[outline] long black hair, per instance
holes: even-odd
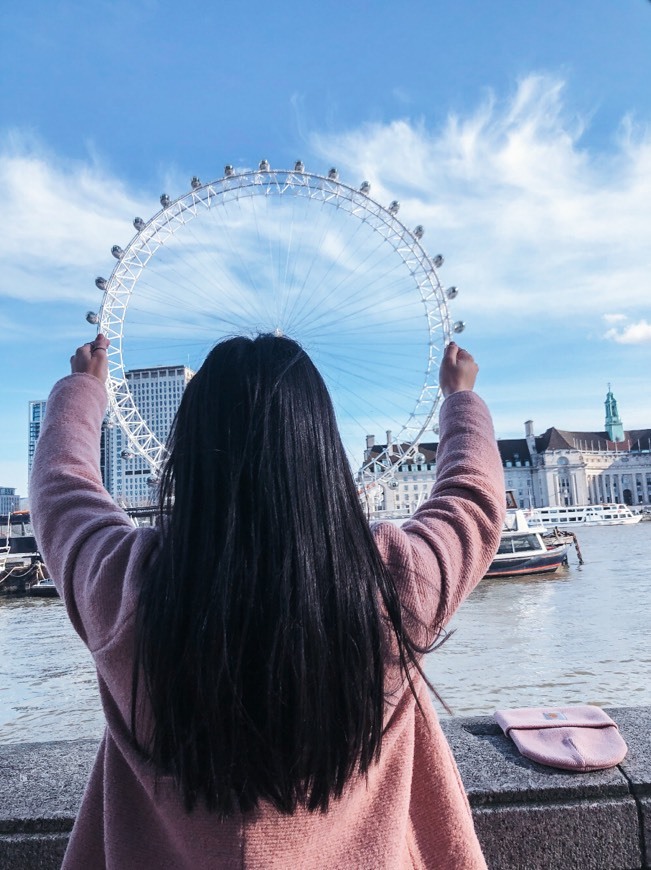
[[[385,663],[392,650],[408,675],[421,649],[408,639],[395,583],[381,559],[359,501],[326,386],[307,354],[292,339],[262,334],[253,340],[239,336],[216,345],[185,390],[170,436],[169,453],[160,486],[160,550],[142,581],[136,620],[136,646],[131,717],[134,739],[159,773],[173,776],[189,811],[199,800],[222,817],[253,808],[263,799],[289,814],[299,805],[324,811],[355,773],[364,774],[381,752],[385,695]]]

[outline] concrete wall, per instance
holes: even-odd
[[[557,771],[525,760],[489,717],[443,720],[443,726],[456,758],[472,806],[476,827],[490,870],[634,870],[651,866],[651,707],[608,710],[630,748],[624,763],[613,769],[586,774]],[[78,741],[0,746],[0,867],[4,870],[53,870],[60,867],[66,843],[96,749],[96,741]]]

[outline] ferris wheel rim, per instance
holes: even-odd
[[[154,474],[159,471],[166,454],[165,447],[152,432],[136,406],[127,381],[123,357],[124,320],[133,291],[141,274],[161,246],[184,225],[199,216],[202,208],[211,208],[243,197],[296,195],[330,204],[365,222],[387,242],[401,258],[418,290],[427,321],[428,351],[424,366],[423,385],[409,417],[397,434],[395,442],[361,465],[359,480],[370,479],[377,483],[393,476],[396,466],[408,461],[435,417],[441,395],[436,371],[436,353],[447,345],[452,333],[450,314],[434,260],[426,252],[421,243],[421,227],[411,230],[397,218],[397,211],[384,206],[369,195],[368,187],[354,188],[335,177],[302,170],[268,169],[235,171],[205,184],[192,182],[191,190],[173,200],[161,196],[162,208],[147,221],[135,220],[136,232],[123,250],[114,245],[113,252],[117,262],[104,286],[98,329],[111,340],[108,353],[109,375],[107,385],[111,411],[126,434],[131,447],[148,462]]]

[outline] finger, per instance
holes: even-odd
[[[456,362],[459,350],[459,347],[454,342],[450,342],[446,348],[445,353],[445,360],[450,362],[454,364]]]
[[[108,347],[110,343],[108,339],[104,335],[100,333],[93,342],[90,343],[91,350],[91,354],[97,351],[107,351]]]

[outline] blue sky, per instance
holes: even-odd
[[[446,254],[444,282],[462,287],[451,313],[469,324],[462,338],[481,364],[479,388],[493,409],[498,436],[520,436],[524,419],[533,418],[537,432],[549,427],[601,429],[606,383],[612,382],[626,428],[650,426],[651,276],[651,3],[645,0],[529,0],[525,2],[372,2],[210,4],[193,2],[4,2],[0,48],[0,187],[5,205],[0,242],[0,371],[4,372],[0,421],[0,484],[26,492],[27,401],[45,397],[77,344],[93,337],[82,315],[99,304],[93,278],[111,270],[110,245],[129,241],[133,215],[152,216],[162,190],[179,196],[195,173],[205,181],[219,177],[225,163],[251,168],[264,156],[276,167],[290,167],[299,156],[316,173],[337,165],[342,179],[356,186],[367,178],[378,201],[400,200],[406,225],[424,224],[428,252]]]

